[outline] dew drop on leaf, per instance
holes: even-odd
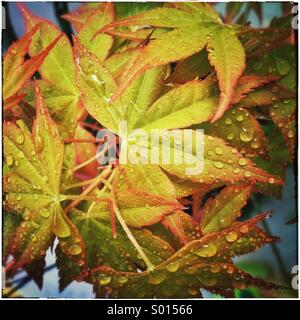
[[[232,123],[231,119],[230,118],[226,118],[225,121],[226,126],[227,125],[231,125]]]
[[[78,255],[82,252],[82,248],[78,245],[74,244],[75,245],[70,246],[69,251],[68,249],[69,254],[74,255]]]
[[[238,122],[242,122],[244,119],[242,115],[238,115],[236,118],[236,119]]]
[[[148,283],[153,285],[157,285],[163,282],[166,276],[166,273],[164,272],[151,272],[148,277],[147,279]]]
[[[229,133],[227,136],[228,141],[229,140],[232,140],[234,138],[234,134],[233,133]]]
[[[205,245],[203,246],[199,249],[195,251],[196,254],[201,257],[210,257],[214,256],[217,252],[217,249],[215,245],[211,244],[209,245]]]
[[[124,276],[120,276],[118,280],[120,284],[125,284],[128,280],[128,278]]]
[[[240,227],[240,232],[244,234],[248,232],[249,230],[248,226],[246,225],[244,225]]]
[[[288,61],[284,59],[276,59],[276,67],[279,74],[283,76],[285,75],[289,72],[291,67]]]
[[[216,273],[220,272],[220,266],[218,265],[215,265],[211,266],[211,271],[212,273]]]
[[[225,166],[224,165],[223,163],[219,161],[216,161],[212,164],[214,164],[214,168],[215,166],[217,169],[221,169]]]
[[[275,183],[275,179],[271,177],[271,178],[268,179],[268,181],[270,184],[274,184]]]
[[[43,218],[48,218],[50,214],[48,209],[47,208],[43,208],[39,211],[39,215]]]
[[[229,233],[225,235],[225,237],[226,241],[231,242],[235,242],[238,238],[238,234],[235,232],[229,232]]]
[[[16,139],[17,143],[21,145],[22,144],[24,143],[25,139],[24,135],[22,134],[18,134],[20,135],[17,135]]]
[[[240,158],[239,161],[239,165],[244,166],[247,164],[247,160],[244,158]]]
[[[38,153],[42,152],[42,151],[44,147],[43,141],[40,135],[37,135],[35,141],[36,150]]]
[[[111,281],[112,278],[109,276],[104,276],[100,278],[99,283],[102,287],[103,286],[108,285]]]
[[[176,272],[179,268],[179,263],[174,263],[170,264],[167,268],[167,271],[172,272],[170,273]]]
[[[13,156],[11,155],[13,154],[10,154],[6,155],[6,162],[8,166],[11,166],[13,164],[14,160]]]
[[[222,155],[223,154],[223,150],[219,147],[216,147],[215,149],[215,153],[218,155]]]
[[[253,138],[253,131],[251,130],[249,130],[245,128],[243,128],[239,135],[241,140],[244,142],[248,142],[252,140]]]

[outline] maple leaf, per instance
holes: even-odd
[[[116,227],[117,237],[113,237],[111,230],[111,226],[109,221],[105,221],[101,218],[101,214],[92,214],[73,209],[70,214],[70,218],[77,227],[81,234],[86,244],[87,266],[90,268],[94,268],[100,265],[108,265],[123,271],[135,271],[139,268],[144,269],[145,265],[132,243],[128,240],[127,236],[119,225]],[[131,228],[132,233],[139,243],[141,243],[142,248],[152,262],[158,264],[162,262],[172,255],[175,251],[167,242],[152,234],[151,231],[144,229],[135,229]],[[60,271],[60,283],[63,289],[69,283],[77,278],[82,271],[80,268],[64,255],[58,247],[58,259],[57,263]]]
[[[62,131],[64,135],[73,137],[76,127],[76,121],[80,113],[80,107],[79,94],[75,80],[75,67],[73,59],[72,48],[70,43],[66,35],[61,33],[52,23],[35,16],[26,8],[24,4],[18,4],[20,10],[24,18],[26,30],[28,31],[35,27],[38,23],[40,27],[33,37],[29,48],[29,52],[32,56],[38,54],[42,51],[60,34],[61,37],[53,49],[49,53],[43,63],[39,68],[39,73],[41,74],[43,81],[48,81],[48,83],[41,83],[40,86],[43,96],[45,96],[46,105],[50,109],[54,119],[61,123],[65,129]],[[31,91],[34,98],[33,88],[27,90]],[[28,103],[34,104],[33,100],[29,100]]]
[[[195,54],[208,45],[209,59],[216,70],[219,80],[221,92],[221,97],[219,106],[212,120],[214,121],[221,117],[225,110],[228,108],[235,85],[245,66],[245,55],[244,50],[234,31],[222,24],[219,17],[205,4],[201,4],[196,7],[183,4],[179,6],[181,10],[169,8],[159,8],[154,10],[112,23],[101,29],[100,32],[119,26],[142,25],[150,25],[154,27],[159,27],[172,28],[172,30],[155,39],[142,49],[136,59],[134,64],[129,66],[123,74],[118,89],[111,99],[116,99],[136,77],[146,70],[161,65],[179,60]],[[231,67],[227,68],[230,63]]]
[[[62,248],[66,254],[82,258],[84,252],[79,233],[66,216],[60,204],[60,177],[64,151],[64,147],[55,124],[52,120],[45,106],[38,87],[36,83],[36,118],[34,123],[32,136],[24,124],[20,121],[16,124],[10,122],[4,123],[4,151],[6,162],[10,169],[4,178],[4,190],[6,194],[5,206],[10,210],[22,213],[23,221],[17,229],[12,246],[12,250],[15,260],[14,268],[16,269],[44,257],[47,249],[52,244],[55,235],[61,239]]]
[[[276,239],[268,236],[264,233],[257,230],[255,226],[257,222],[266,216],[262,215],[250,220],[239,224],[220,233],[214,233],[199,240],[192,241],[161,264],[155,266],[154,270],[150,270],[138,273],[115,271],[113,268],[104,266],[92,270],[91,274],[87,280],[96,285],[96,297],[110,296],[116,298],[128,297],[143,298],[152,298],[189,297],[201,296],[199,289],[202,288],[215,292],[225,292],[235,287],[241,288],[255,286],[259,286],[267,288],[271,288],[275,286],[260,279],[255,279],[248,274],[238,269],[232,264],[231,257],[240,254],[254,250],[256,246],[260,247],[266,243],[276,241]],[[249,233],[253,236],[254,244],[249,241]],[[235,245],[239,239],[239,246]]]
[[[222,190],[220,194],[213,199],[212,198],[207,201],[201,213],[201,224],[202,233],[204,234],[221,231],[223,229],[230,227],[235,220],[241,215],[240,211],[246,204],[252,188],[251,184],[249,185],[229,186]]]
[[[5,79],[3,87],[3,93],[5,109],[8,109],[18,104],[18,102],[25,96],[16,96],[17,93],[34,74],[52,49],[62,36],[60,35],[49,44],[44,50],[25,61],[25,56],[28,52],[29,46],[34,36],[38,31],[41,26],[38,23],[31,31],[27,33],[17,41],[10,46],[9,50],[5,53],[3,61],[3,75]]]

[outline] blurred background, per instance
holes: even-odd
[[[290,287],[292,267],[298,264],[297,231],[298,223],[286,224],[297,216],[296,203],[297,193],[294,169],[290,167],[287,172],[287,182],[284,188],[281,201],[271,197],[254,195],[244,211],[244,217],[249,218],[260,212],[273,211],[272,217],[263,223],[262,227],[271,234],[281,237],[281,243],[269,245],[250,254],[237,258],[236,262],[239,267],[255,276],[270,280]],[[73,283],[60,293],[58,289],[58,272],[55,266],[55,256],[48,250],[47,255],[47,272],[45,273],[43,290],[39,290],[35,283],[28,278],[24,272],[17,274],[13,280],[12,285],[14,289],[11,293],[26,297],[33,297],[82,298],[94,298],[92,286],[85,283]],[[37,15],[51,21],[68,33],[72,31],[68,23],[64,22],[59,16],[80,6],[80,2],[63,2],[59,3],[43,2],[26,2],[27,7]],[[10,44],[24,33],[23,20],[15,2],[3,3],[6,8],[6,29],[2,30],[3,34],[2,41],[2,55]],[[268,2],[264,3],[256,3],[261,9],[250,11],[247,19],[253,27],[267,27],[274,17],[280,17],[286,9],[290,11],[289,7],[279,2]],[[236,297],[297,297],[297,290],[266,292],[256,289],[236,290]],[[218,3],[214,6],[220,14],[225,15],[227,3]],[[204,297],[217,297],[203,290]],[[241,13],[246,9],[244,2]]]

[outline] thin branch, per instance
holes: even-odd
[[[117,204],[115,191],[115,187],[118,179],[114,179],[114,181],[112,185],[112,203],[115,214],[124,231],[131,242],[138,252],[141,258],[142,258],[146,265],[148,270],[150,271],[154,270],[154,266],[149,259],[140,246],[128,227],[125,221],[122,216]]]
[[[83,199],[82,197],[83,197],[89,194],[93,189],[97,187],[97,185],[103,181],[111,172],[111,166],[110,166],[105,170],[96,178],[94,182],[89,185],[78,197],[76,200],[75,200],[65,208],[65,212],[68,212],[68,210],[77,206]]]

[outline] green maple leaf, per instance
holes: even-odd
[[[33,15],[23,4],[18,4],[24,18],[26,31],[30,31],[39,23],[41,28],[35,34],[29,47],[29,52],[32,56],[38,54],[42,51],[59,35],[62,35],[58,42],[48,55],[41,66],[39,67],[39,71],[42,76],[43,80],[40,86],[43,95],[47,106],[51,111],[52,116],[57,122],[61,124],[61,133],[66,137],[73,136],[76,128],[76,122],[80,108],[79,94],[75,80],[75,69],[71,45],[66,35],[62,33],[50,22]],[[25,91],[26,94],[29,94],[28,101],[31,105],[34,105],[34,88],[29,86]]]
[[[84,251],[79,233],[66,216],[61,206],[60,183],[60,178],[64,153],[64,147],[55,124],[52,120],[45,106],[37,85],[36,86],[36,119],[34,123],[32,136],[23,122],[19,121],[17,125],[11,122],[4,123],[4,151],[6,162],[9,167],[9,171],[4,178],[4,190],[6,194],[5,206],[11,211],[22,213],[23,221],[17,229],[11,249],[15,259],[15,269],[28,264],[45,256],[46,251],[53,242],[55,235],[60,238],[63,249],[67,254],[79,258],[84,258]]]
[[[122,76],[118,89],[113,95],[112,100],[116,99],[128,86],[131,82],[135,79],[143,72],[156,66],[162,65],[188,57],[198,52],[207,45],[211,64],[215,67],[219,81],[221,93],[219,106],[212,120],[214,121],[221,117],[225,110],[228,108],[234,87],[245,66],[245,55],[244,50],[234,30],[223,24],[215,12],[206,4],[200,4],[196,6],[192,6],[183,4],[179,5],[174,4],[179,8],[160,8],[115,22],[108,25],[100,30],[102,32],[118,26],[135,26],[148,25],[160,28],[171,28],[172,30],[163,34],[152,41],[146,46],[142,48],[134,63],[125,70]]]
[[[128,297],[135,298],[149,298],[192,297],[201,296],[199,289],[202,288],[215,292],[220,292],[225,295],[236,287],[245,288],[243,287],[259,286],[267,288],[271,288],[275,286],[259,279],[255,279],[251,276],[235,267],[232,262],[231,257],[252,251],[266,243],[275,241],[277,239],[268,237],[263,231],[259,231],[255,226],[257,222],[266,215],[261,215],[247,222],[241,223],[220,233],[215,233],[189,243],[168,259],[151,270],[145,271],[140,273],[115,271],[112,267],[102,266],[93,270],[88,280],[95,285],[97,297],[109,296],[116,298]],[[253,242],[249,241],[251,235]]]

